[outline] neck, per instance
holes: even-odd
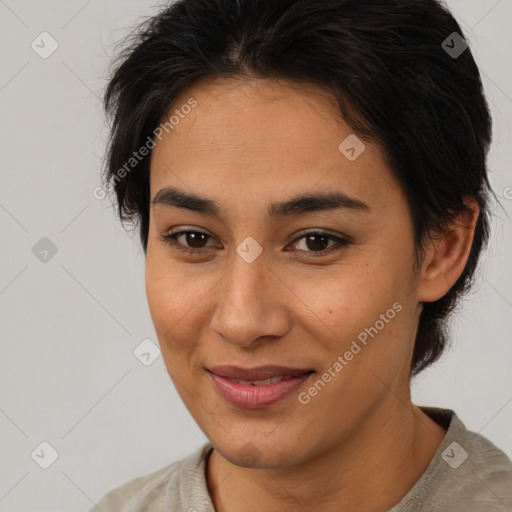
[[[279,468],[242,468],[231,463],[213,449],[206,467],[207,484],[216,512],[232,512],[242,510],[249,512],[264,510],[271,512],[289,512],[303,509],[324,512],[343,510],[348,512],[355,511],[381,512],[397,504],[426,470],[445,435],[445,430],[409,401],[398,400],[393,396],[388,403],[384,403],[348,438],[315,457],[293,467]]]

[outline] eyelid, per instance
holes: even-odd
[[[180,227],[180,229],[175,231],[170,231],[166,233],[160,235],[160,239],[165,243],[170,245],[180,251],[186,253],[197,254],[203,252],[207,249],[212,247],[198,248],[192,248],[185,246],[187,245],[180,244],[176,241],[177,237],[189,233],[196,233],[203,234],[211,239],[215,238],[213,236],[201,230],[194,228]]]
[[[339,241],[343,241],[352,243],[352,239],[347,235],[340,233],[336,233],[320,228],[308,228],[305,230],[299,231],[295,236],[297,237],[292,241],[294,242],[308,235],[320,235],[334,239],[336,239]]]
[[[319,228],[315,229],[311,229],[305,232],[301,232],[291,243],[290,245],[295,244],[309,235],[316,235],[325,237],[330,241],[336,242],[339,247],[333,246],[321,251],[307,251],[299,250],[299,252],[304,254],[308,257],[314,258],[331,255],[332,253],[337,251],[352,243],[352,240],[347,236],[339,234],[334,234]]]
[[[338,244],[338,247],[331,247],[327,249],[319,251],[309,251],[299,250],[298,252],[305,254],[309,257],[319,257],[331,254],[352,243],[351,238],[345,235],[333,234],[321,228],[309,228],[309,230],[300,232],[289,245],[295,244],[309,235],[315,235],[322,236]],[[191,248],[177,242],[177,237],[189,233],[197,233],[202,234],[214,240],[213,236],[199,229],[191,228],[185,226],[175,231],[170,231],[164,234],[160,234],[160,238],[163,242],[168,244],[182,252],[196,255],[212,247],[208,246],[201,248]]]

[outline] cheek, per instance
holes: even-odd
[[[153,318],[159,324],[165,323],[171,325],[177,321],[177,317],[184,314],[186,308],[187,302],[191,300],[192,291],[190,278],[187,280],[186,274],[161,253],[164,252],[158,248],[153,249],[149,247],[146,259],[145,279],[146,293],[150,310]]]
[[[303,311],[300,315],[314,338],[318,347],[324,354],[325,362],[328,366],[334,363],[339,355],[343,356],[348,352],[347,357],[350,361],[342,372],[345,376],[358,381],[367,377],[372,377],[371,373],[361,371],[360,365],[372,367],[387,380],[399,371],[410,350],[411,324],[410,296],[407,296],[407,283],[402,270],[406,267],[402,262],[393,262],[382,255],[372,258],[368,253],[368,258],[358,258],[357,263],[344,266],[332,272],[319,274],[313,279],[304,279],[296,289],[297,294],[308,307],[302,306]],[[302,301],[297,301],[299,309]]]
[[[151,315],[154,324],[157,329],[161,328],[163,323],[167,317],[168,312],[173,309],[171,303],[173,295],[168,292],[173,288],[172,283],[170,283],[167,275],[161,271],[162,267],[158,262],[149,249],[146,259],[145,282],[146,294]]]
[[[172,266],[167,258],[162,258],[149,252],[146,261],[145,283],[148,305],[153,323],[166,364],[179,359],[190,358],[201,340],[201,331],[206,321],[203,317],[205,312],[205,296],[211,285],[207,285],[204,281],[191,278],[183,269]]]
[[[179,319],[186,315],[186,302],[191,299],[187,299],[187,292],[177,278],[175,272],[148,252],[145,277],[146,294],[151,317],[161,345],[165,345],[170,340],[174,339],[174,330],[179,324]]]
[[[302,303],[305,314],[309,311],[313,312],[319,327],[324,326],[328,335],[330,330],[339,333],[354,334],[364,324],[378,319],[380,313],[384,313],[399,297],[399,283],[394,282],[390,268],[385,273],[379,270],[380,266],[375,261],[371,264],[360,261],[356,264],[344,265],[332,271],[325,271],[297,282],[293,287],[296,296],[300,299],[297,303],[298,308]]]

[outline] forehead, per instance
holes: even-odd
[[[268,150],[288,149],[295,155],[303,157],[330,133],[336,137],[340,136],[339,130],[350,131],[336,111],[335,99],[326,92],[310,85],[291,84],[287,82],[264,79],[243,80],[239,79],[208,79],[186,90],[176,98],[163,120],[169,119],[173,113],[182,110],[192,97],[198,104],[187,114],[182,116],[172,130],[173,137],[166,137],[169,133],[163,135],[171,146],[194,144],[197,154],[213,151],[219,154],[226,149],[245,153],[252,157],[256,156],[260,149]]]
[[[231,193],[236,189],[241,193],[263,200],[273,194],[278,196],[293,194],[317,187],[340,189],[351,195],[364,197],[365,202],[370,202],[385,193],[384,187],[397,188],[387,168],[380,147],[366,142],[356,149],[361,154],[354,160],[349,159],[339,147],[347,140],[358,143],[353,130],[342,120],[334,97],[320,88],[267,79],[239,80],[214,79],[204,81],[186,90],[176,99],[163,119],[163,123],[174,116],[172,129],[163,132],[151,155],[151,199],[162,188],[169,185],[178,185],[195,191]],[[193,108],[184,107],[195,103]]]

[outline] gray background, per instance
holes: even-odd
[[[125,30],[142,18],[155,12],[157,3],[138,0],[78,0],[68,1],[0,0],[0,38],[2,46],[0,74],[1,144],[0,220],[2,237],[0,256],[0,341],[0,511],[87,511],[104,493],[131,478],[153,471],[187,455],[206,439],[179,400],[160,357],[147,367],[132,352],[145,339],[156,340],[147,306],[144,287],[144,258],[137,239],[123,232],[107,199],[97,200],[92,191],[100,185],[99,171],[107,131],[100,104],[108,62]],[[511,243],[512,179],[511,169],[512,51],[511,36],[512,0],[452,0],[447,2],[457,17],[479,64],[494,120],[494,142],[490,156],[491,182],[505,210],[496,207],[491,244],[473,293],[468,297],[453,323],[453,345],[442,361],[417,379],[412,390],[415,404],[453,408],[470,429],[481,433],[512,457],[512,385],[511,360],[512,300]],[[30,45],[44,30],[50,33],[60,46],[47,60],[40,57]],[[45,236],[57,247],[57,254],[43,253]],[[47,470],[39,466],[52,460],[47,441],[59,455]]]

